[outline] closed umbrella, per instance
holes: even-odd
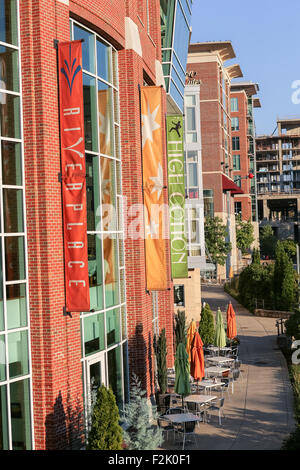
[[[191,357],[190,372],[192,376],[197,382],[202,380],[202,379],[205,375],[204,366],[204,362],[203,343],[200,336],[198,332],[196,332],[193,340],[191,353]]]
[[[236,337],[237,336],[236,319],[235,313],[232,305],[231,302],[230,302],[227,309],[227,337],[230,339],[232,339]]]
[[[222,314],[219,308],[218,309],[216,315],[216,323],[215,338],[214,343],[217,347],[221,348],[226,346],[226,338],[224,326],[223,321]]]
[[[196,322],[193,320],[192,320],[188,329],[187,334],[187,341],[186,350],[188,354],[189,363],[190,361],[191,363],[191,352],[192,342],[194,338],[194,335],[196,331]]]
[[[175,393],[182,395],[182,406],[183,404],[183,397],[190,394],[190,367],[188,359],[188,355],[184,346],[183,343],[179,343],[177,347],[175,359],[175,385],[174,389]]]

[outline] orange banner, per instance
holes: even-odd
[[[64,230],[65,279],[66,287],[66,308],[67,312],[90,311],[88,264],[87,235],[86,192],[86,181],[85,158],[83,97],[82,70],[82,54],[80,41],[58,43],[59,77],[60,129],[61,141],[62,183]]]
[[[163,158],[162,135],[162,87],[147,87],[141,87],[142,140],[143,156],[143,177],[144,199],[145,229],[145,247],[146,269],[146,284],[147,290],[167,290],[167,270],[166,255],[164,235],[164,216],[162,208],[164,207],[163,186]]]

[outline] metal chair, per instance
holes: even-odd
[[[215,399],[212,403],[211,401],[211,405],[208,409],[207,412],[210,418],[210,416],[211,412],[218,411],[219,425],[222,425],[222,421],[221,417],[225,418],[225,415],[223,410],[225,398],[220,398],[216,400]]]
[[[182,434],[183,436],[183,443],[182,450],[184,450],[184,448],[186,440],[186,436],[192,436],[196,444],[196,436],[194,430],[195,432],[196,421],[188,421],[190,422],[183,423],[178,427],[177,431],[178,435]]]

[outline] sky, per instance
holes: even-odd
[[[224,63],[228,65],[238,63],[243,73],[243,77],[232,81],[251,81],[259,84],[260,91],[257,95],[260,99],[262,108],[255,108],[256,135],[265,134],[272,134],[276,127],[276,117],[300,116],[300,0],[253,0],[249,1],[241,0],[194,0],[192,10],[192,35],[191,42],[231,40],[237,58]],[[292,89],[292,83],[298,81],[297,88]],[[296,99],[292,100],[293,94]]]

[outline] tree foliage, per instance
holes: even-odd
[[[242,304],[250,310],[253,311],[256,307],[256,299],[264,299],[266,308],[273,308],[273,272],[274,266],[270,265],[264,266],[256,263],[252,263],[241,272],[238,285],[239,297]]]
[[[267,256],[272,259],[274,259],[277,240],[270,225],[264,225],[260,230],[260,245],[261,253],[263,256]]]
[[[134,373],[132,380],[130,398],[130,404],[125,405],[124,414],[124,421],[128,428],[124,432],[124,440],[129,450],[155,450],[161,445],[163,440],[162,431],[159,427],[155,427],[151,425],[150,409],[152,408],[152,420],[157,419],[156,407],[148,405],[145,391],[141,389],[141,384],[137,376]]]
[[[288,239],[278,242],[281,243],[285,252],[286,252],[289,258],[291,259],[295,257],[297,251],[296,244],[293,240],[289,239]]]
[[[214,318],[211,310],[209,304],[206,303],[201,313],[201,318],[199,324],[199,330],[198,328],[199,333],[204,345],[208,345],[213,343],[215,334]]]
[[[183,310],[178,310],[176,315],[175,318],[175,326],[174,326],[176,345],[176,350],[179,343],[183,343],[186,347],[187,337],[187,333],[186,320],[185,311]]]
[[[296,309],[294,313],[291,315],[289,319],[285,321],[286,332],[288,336],[294,337],[295,340],[300,340],[300,310]]]
[[[157,368],[157,375],[160,393],[165,394],[167,389],[167,365],[166,361],[167,353],[166,338],[165,329],[162,329],[161,333],[158,338],[154,343],[154,348],[156,356]]]
[[[254,248],[253,250],[252,257],[252,264],[256,264],[260,265],[260,253],[259,249]]]
[[[231,243],[226,241],[228,235],[227,230],[225,225],[223,225],[221,217],[211,217],[207,216],[205,222],[205,240],[207,248],[213,262],[216,264],[224,265],[228,254],[231,250]]]
[[[119,416],[119,412],[113,391],[103,385],[98,388],[96,401],[93,408],[91,429],[88,436],[88,443],[87,450],[122,450],[122,429],[119,424],[120,417]]]
[[[236,242],[237,246],[242,252],[242,254],[246,254],[254,241],[255,240],[254,235],[254,228],[252,224],[250,219],[247,221],[242,221],[241,217],[238,217],[236,221]]]
[[[284,310],[288,310],[293,309],[296,299],[296,292],[297,287],[296,282],[296,274],[293,267],[292,263],[284,247],[285,246],[283,242],[277,242],[275,255],[276,261],[275,260],[274,275],[273,279],[274,289],[275,305],[277,309]]]

